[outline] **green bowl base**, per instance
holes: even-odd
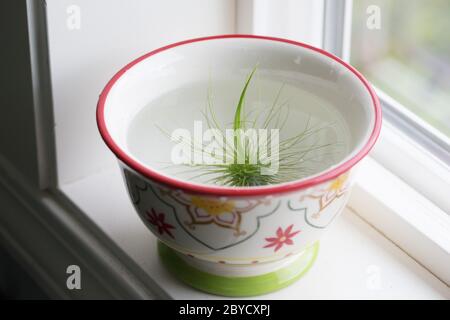
[[[301,255],[290,264],[277,270],[264,274],[255,276],[237,277],[220,276],[202,271],[190,265],[180,257],[175,251],[158,240],[158,251],[164,265],[172,274],[183,282],[199,290],[209,293],[217,295],[233,297],[241,297],[261,295],[281,289],[293,283],[304,275],[310,268],[314,262],[317,256],[319,246],[318,242],[303,251]]]

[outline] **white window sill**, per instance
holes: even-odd
[[[448,285],[450,281],[450,216],[432,202],[371,158],[367,158],[360,164],[358,179],[349,202],[349,207],[353,208],[355,212],[373,227],[379,231],[409,255],[421,264],[442,281]]]
[[[356,214],[354,210],[347,208],[342,216],[321,241],[319,254],[314,266],[303,278],[289,287],[260,298],[275,299],[450,299],[450,288],[422,265],[418,263],[407,253],[377,230],[371,225],[377,223],[367,222],[366,215]],[[114,166],[96,174],[63,186],[62,191],[71,199],[126,253],[146,272],[165,294],[175,299],[214,299],[219,297],[200,292],[183,285],[163,269],[156,252],[156,240],[141,222],[129,201],[118,167]],[[366,190],[357,185],[355,192],[361,195],[353,196],[350,206],[354,206],[359,201],[365,201],[364,196]],[[361,178],[366,179],[370,174],[367,167],[371,164],[363,164]],[[373,208],[369,209],[370,203],[367,203],[369,215],[374,215]],[[448,254],[440,264],[448,262]],[[384,217],[384,213],[378,213],[380,217]],[[378,179],[371,182],[377,183]]]

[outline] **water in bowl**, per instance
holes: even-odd
[[[321,96],[320,92],[326,92],[326,89],[301,86],[268,78],[256,77],[249,86],[245,99],[244,110],[246,117],[246,127],[264,128],[268,114],[273,115],[268,129],[279,129],[279,140],[281,145],[288,139],[298,135],[306,129],[312,133],[284,152],[284,164],[278,166],[278,173],[283,173],[277,181],[286,182],[315,175],[339,163],[349,154],[351,147],[351,138],[347,124],[338,109],[330,99]],[[242,76],[223,80],[196,82],[173,90],[148,103],[135,117],[129,127],[127,138],[128,149],[132,156],[141,163],[165,175],[180,179],[203,184],[221,185],[215,178],[223,173],[205,174],[208,168],[199,164],[195,166],[174,164],[172,152],[178,142],[170,140],[170,135],[177,129],[186,129],[194,139],[195,127],[198,131],[200,123],[202,132],[210,128],[232,129],[235,112],[245,80]],[[201,152],[193,149],[191,160],[201,161]],[[273,159],[283,160],[283,153],[281,152]],[[275,104],[275,115],[270,111]],[[271,147],[269,142],[267,149]]]

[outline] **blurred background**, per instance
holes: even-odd
[[[431,1],[417,0],[353,0],[353,15],[351,55],[351,63],[358,69],[377,87],[399,102],[446,135],[450,138],[450,0],[435,0]],[[371,13],[376,14],[372,6],[377,6],[380,10],[381,23],[379,28],[371,29],[367,27],[367,18]]]

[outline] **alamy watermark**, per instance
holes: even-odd
[[[71,5],[66,8],[67,17],[66,20],[66,25],[69,31],[70,30],[77,30],[81,29],[81,10],[80,6],[76,5]]]
[[[69,290],[80,290],[81,288],[81,270],[79,266],[77,265],[69,265],[66,270],[66,273],[69,274],[66,281],[66,285]]]
[[[382,282],[381,269],[379,266],[375,265],[369,265],[366,269],[367,278],[366,279],[366,285],[367,289],[372,290],[381,290],[382,288]]]
[[[194,165],[222,165],[241,164],[260,165],[261,175],[273,175],[277,173],[279,168],[279,151],[280,147],[279,138],[279,129],[226,129],[224,132],[218,129],[210,128],[203,132],[203,126],[201,121],[195,121],[193,135],[189,130],[180,128],[173,131],[170,138],[176,143],[171,152],[171,159],[174,164]]]
[[[380,30],[381,28],[381,9],[379,6],[375,5],[369,5],[366,9],[366,13],[368,16],[366,22],[366,27],[370,30]]]

